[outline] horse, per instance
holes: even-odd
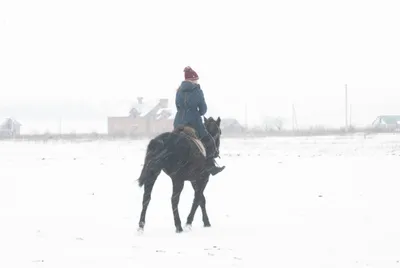
[[[142,208],[140,216],[138,232],[143,232],[145,224],[146,213],[151,197],[154,184],[162,170],[172,179],[173,191],[171,202],[176,232],[180,234],[183,230],[179,213],[178,208],[181,193],[184,187],[184,181],[190,181],[194,190],[194,198],[191,210],[187,218],[186,227],[190,229],[198,206],[201,207],[204,227],[211,227],[206,208],[206,200],[204,195],[204,191],[209,181],[210,173],[205,169],[206,159],[206,151],[204,145],[197,136],[195,130],[187,125],[173,130],[172,132],[165,132],[151,139],[147,147],[144,163],[139,179],[137,180],[140,188],[144,185]],[[209,133],[214,140],[217,147],[217,152],[219,152],[220,139],[221,133],[220,124],[221,120],[219,116],[216,121],[211,117],[207,118],[203,116],[203,123]]]

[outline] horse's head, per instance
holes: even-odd
[[[222,133],[220,127],[221,120],[219,116],[216,121],[213,117],[205,118],[207,117],[203,117],[205,127],[215,141],[216,146],[218,151],[219,151],[220,143],[220,137]]]

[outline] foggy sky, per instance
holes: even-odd
[[[353,112],[352,121],[358,124],[369,124],[380,114],[400,114],[400,40],[398,36],[400,21],[396,1],[251,1],[87,1],[14,1],[2,0],[0,6],[0,117],[17,116],[24,119],[34,117],[36,113],[56,121],[58,117],[76,117],[69,110],[82,111],[82,117],[92,121],[92,116],[102,121],[105,111],[113,113],[111,105],[101,110],[101,104],[130,99],[134,102],[138,95],[148,98],[167,97],[173,102],[176,89],[183,78],[183,68],[189,64],[200,75],[200,83],[210,107],[208,115],[234,116],[244,122],[246,102],[248,124],[260,123],[263,116],[281,116],[291,118],[292,104],[295,104],[299,124],[322,124],[339,126],[344,124],[344,85],[348,83],[349,99]]]

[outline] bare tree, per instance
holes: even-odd
[[[280,117],[264,117],[264,121],[263,126],[266,132],[267,131],[280,131],[283,129],[284,123],[283,119]]]

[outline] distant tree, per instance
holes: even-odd
[[[284,120],[280,117],[264,117],[263,124],[265,131],[282,131],[284,124]]]
[[[281,131],[283,127],[283,119],[279,117],[280,118],[276,118],[275,123],[275,127],[279,130],[277,131]]]

